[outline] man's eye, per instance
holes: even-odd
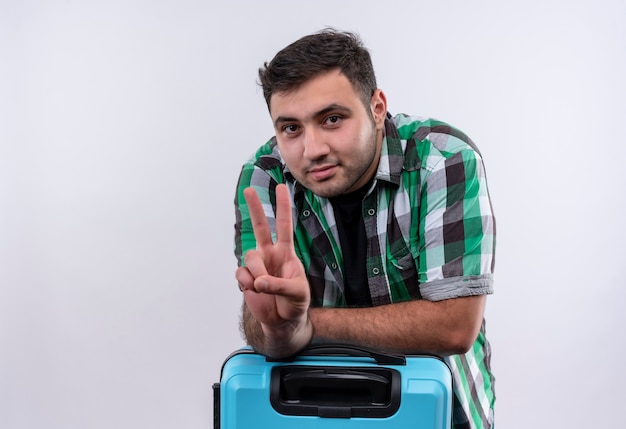
[[[288,134],[292,134],[297,132],[299,128],[297,125],[295,125],[291,124],[284,127],[283,126],[283,131]]]
[[[329,125],[334,125],[338,124],[341,120],[342,119],[340,116],[336,115],[333,115],[326,118],[326,123]]]

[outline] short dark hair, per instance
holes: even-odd
[[[338,69],[349,81],[367,106],[377,87],[375,75],[370,55],[357,34],[349,32],[341,32],[331,28],[327,28],[319,32],[305,36],[294,42],[278,52],[272,60],[259,69],[259,82],[262,88],[265,100],[269,109],[271,96],[278,92],[288,92],[296,89],[304,83],[320,74]]]

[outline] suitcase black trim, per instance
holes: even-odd
[[[310,345],[295,355],[281,359],[265,358],[269,362],[292,362],[300,356],[337,356],[360,357],[369,357],[375,360],[378,365],[406,365],[406,356],[402,354],[397,354],[385,352],[347,344],[340,344],[328,343],[326,344],[316,344]]]
[[[220,384],[219,382],[213,384],[213,429],[220,429],[221,416],[220,411],[220,407],[221,403],[220,401],[221,397]]]

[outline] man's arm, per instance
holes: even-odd
[[[294,354],[310,343],[312,335],[312,326],[308,317],[310,298],[309,284],[302,264],[295,253],[293,241],[293,228],[289,195],[286,185],[281,184],[276,187],[276,242],[272,240],[271,231],[260,200],[254,189],[250,188],[245,189],[244,194],[249,210],[256,243],[256,249],[250,250],[244,256],[245,264],[237,269],[236,278],[244,296],[244,303],[242,311],[242,323],[247,342],[257,351],[268,356],[278,358]]]
[[[364,308],[310,308],[309,317],[313,325],[314,342],[338,342],[354,344],[393,352],[414,353],[430,353],[440,355],[462,354],[468,351],[476,339],[482,324],[486,295],[450,299],[436,302],[421,300]]]
[[[244,299],[242,306],[241,329],[248,345],[252,346],[254,350],[266,356],[277,358],[287,357],[295,354],[308,345],[311,341],[313,327],[308,317],[301,323],[285,323],[282,329],[264,330],[263,325],[253,316]]]

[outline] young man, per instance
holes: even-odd
[[[235,276],[243,293],[242,329],[248,343],[258,352],[275,357],[291,356],[312,342],[340,342],[405,353],[429,353],[444,356],[454,376],[454,423],[456,428],[491,428],[493,423],[494,380],[490,370],[490,348],[485,336],[483,317],[486,295],[493,292],[492,277],[494,261],[495,228],[482,159],[472,141],[460,131],[439,121],[402,115],[389,116],[385,94],[378,88],[369,54],[356,35],[328,30],[304,37],[283,49],[258,72],[276,134],[243,166],[236,193],[235,253],[240,264]]]

